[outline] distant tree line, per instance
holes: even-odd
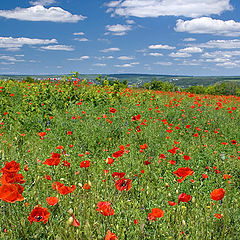
[[[169,91],[177,91],[177,90],[194,93],[200,94],[221,95],[231,95],[240,96],[240,84],[236,82],[232,81],[226,81],[212,85],[206,86],[200,85],[196,86],[192,86],[188,88],[182,88],[178,87],[175,83],[164,82],[160,81],[155,78],[153,78],[151,82],[143,84],[143,88],[148,89],[154,90]]]

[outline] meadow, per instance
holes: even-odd
[[[63,240],[67,239],[98,240],[183,239],[211,239],[216,240],[239,239],[240,227],[240,97],[227,96],[200,95],[184,92],[167,92],[128,88],[118,89],[118,86],[98,86],[81,79],[74,81],[69,80],[54,82],[47,80],[30,83],[23,81],[0,81],[0,151],[1,177],[0,196],[1,202],[0,239],[46,239]]]

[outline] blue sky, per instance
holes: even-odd
[[[75,70],[81,73],[139,73],[189,75],[240,75],[240,7],[239,0],[117,0],[113,1],[103,0],[1,0],[0,11],[0,74],[65,74]]]

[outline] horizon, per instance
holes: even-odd
[[[239,14],[240,6],[237,0],[182,0],[180,6],[177,0],[121,0],[113,1],[107,0],[100,2],[96,0],[89,1],[79,0],[24,0],[20,2],[16,0],[9,1],[3,0],[0,9],[0,75],[66,75],[66,72],[78,72],[83,75],[92,74],[141,74],[182,76],[205,77],[229,77],[240,76],[240,18]]]

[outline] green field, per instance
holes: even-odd
[[[240,133],[240,97],[227,96],[200,95],[183,92],[169,92],[122,88],[118,89],[114,86],[100,86],[80,80],[72,81],[52,81],[21,82],[12,80],[4,81],[0,82],[0,143],[1,177],[0,196],[1,202],[0,239],[52,239],[57,240],[74,239],[93,240],[127,239],[140,240],[191,239],[238,240],[240,233]]]

